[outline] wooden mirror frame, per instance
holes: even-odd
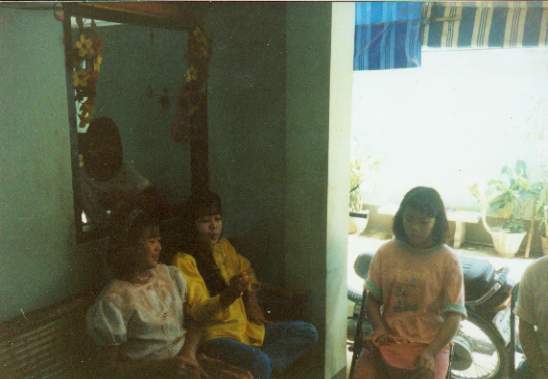
[[[71,16],[166,29],[184,30],[188,32],[188,66],[187,73],[181,73],[185,78],[185,83],[177,101],[178,112],[182,112],[183,117],[179,124],[173,126],[172,133],[177,128],[184,128],[184,137],[179,141],[190,142],[191,193],[195,193],[208,188],[209,183],[207,111],[207,89],[208,67],[210,55],[210,41],[203,31],[203,23],[207,10],[207,4],[174,2],[163,2],[147,3],[137,2],[111,3],[92,2],[88,3],[62,3],[62,13],[64,36],[68,114],[70,130],[72,177],[74,193],[74,209],[77,243],[104,237],[97,232],[84,232],[79,212],[81,210],[79,196],[81,192],[78,177],[79,166],[77,125],[74,89],[71,76],[72,68],[70,53],[72,45]],[[189,68],[194,68],[194,76],[188,74]],[[193,106],[189,106],[189,101],[193,101]]]

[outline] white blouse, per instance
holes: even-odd
[[[83,207],[87,217],[93,222],[97,224],[105,224],[108,220],[108,210],[103,203],[103,199],[114,193],[121,193],[130,198],[134,198],[151,185],[150,181],[138,172],[134,167],[124,161],[119,170],[112,178],[103,181],[96,180],[87,174],[85,168],[80,169],[81,198]]]
[[[176,267],[159,264],[151,270],[152,277],[146,284],[136,284],[120,280],[114,280],[102,291],[94,305],[88,310],[87,319],[88,332],[99,346],[121,346],[123,352],[131,359],[161,359],[173,357],[178,353],[183,345],[185,337],[183,307],[186,289],[185,279]]]

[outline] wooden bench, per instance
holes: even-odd
[[[23,314],[12,320],[0,324],[0,376],[4,378],[92,378],[95,371],[92,366],[94,349],[93,343],[85,331],[85,313],[95,297],[93,292],[76,296],[57,304],[35,311]]]
[[[478,223],[481,218],[480,212],[467,211],[463,211],[452,209],[446,209],[446,212],[448,220],[455,222],[455,229],[453,237],[453,247],[460,248],[465,239],[466,233],[466,223]],[[394,204],[387,204],[378,208],[377,213],[393,217],[396,213],[398,209],[398,206]]]
[[[95,364],[96,347],[86,332],[85,314],[87,310],[96,298],[96,290],[69,298],[63,302],[21,315],[13,319],[0,324],[0,377],[12,379],[27,378],[97,378],[99,374]],[[273,321],[301,318],[307,296],[302,292],[291,291],[274,287],[264,287],[260,294],[259,300],[265,310],[267,317]]]

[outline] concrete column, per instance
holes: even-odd
[[[345,378],[346,304],[346,236],[348,205],[348,171],[350,136],[351,96],[354,8],[353,3],[289,3],[287,8],[286,43],[287,50],[286,81],[287,85],[286,128],[286,216],[285,233],[286,237],[285,278],[287,286],[308,289],[311,294],[308,313],[320,330],[321,345],[315,365],[309,372],[310,378]]]

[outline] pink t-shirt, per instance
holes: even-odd
[[[394,239],[382,245],[377,252],[372,260],[366,285],[370,295],[383,304],[382,317],[392,336],[399,342],[405,342],[430,344],[438,333],[444,321],[444,313],[449,312],[459,313],[465,317],[463,276],[457,256],[445,244],[427,250],[414,248],[398,240]]]

